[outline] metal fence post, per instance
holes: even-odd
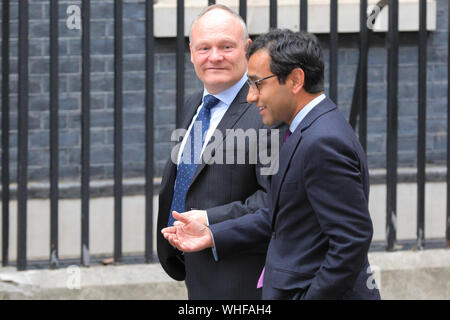
[[[9,207],[10,193],[9,191],[10,177],[9,171],[10,167],[9,156],[10,122],[9,118],[10,112],[9,87],[9,62],[10,18],[10,10],[9,1],[3,1],[2,14],[2,148],[1,152],[2,156],[2,265],[7,266],[9,262]]]
[[[19,55],[18,80],[19,84],[18,95],[18,173],[17,194],[18,212],[17,259],[17,266],[18,270],[25,270],[27,266],[27,248],[26,244],[27,236],[27,195],[28,172],[27,168],[28,164],[28,95],[29,91],[28,80],[28,65],[29,47],[28,43],[29,21],[29,7],[28,0],[23,0],[19,2]]]
[[[395,249],[396,244],[397,224],[397,156],[398,144],[397,140],[398,136],[398,43],[399,39],[398,34],[398,0],[391,0],[389,7],[389,28],[387,40],[388,54],[388,81],[387,104],[387,195],[387,213],[386,224],[387,250],[391,251]]]
[[[58,267],[58,200],[59,196],[58,183],[58,112],[59,105],[58,100],[58,93],[59,89],[58,80],[58,0],[51,0],[50,5],[50,94],[50,167],[50,203],[51,213],[50,229],[51,233],[50,240],[50,254],[49,263],[51,268],[55,268]]]

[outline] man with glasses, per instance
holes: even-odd
[[[248,92],[246,51],[251,42],[248,35],[245,23],[241,17],[223,5],[213,5],[203,10],[191,26],[190,39],[191,60],[197,75],[204,85],[204,90],[190,97],[185,104],[185,114],[182,126],[187,131],[179,147],[176,161],[168,161],[164,170],[159,199],[158,226],[159,230],[172,225],[175,220],[172,214],[173,210],[205,224],[210,225],[245,215],[267,205],[268,176],[261,175],[261,165],[248,162],[242,164],[235,162],[206,164],[201,156],[214,141],[213,132],[218,131],[222,133],[223,145],[227,148],[225,140],[229,130],[258,130],[265,127],[256,107],[245,100]],[[215,262],[214,252],[210,249],[195,253],[184,254],[173,247],[158,233],[157,244],[159,260],[165,271],[176,280],[185,280],[189,299],[261,299],[261,290],[256,288],[255,283],[264,264],[267,242],[244,253]],[[237,154],[238,148],[248,156],[250,152],[250,142],[243,145],[234,145],[231,150],[226,149],[225,153]],[[196,147],[197,141],[201,148]]]
[[[263,289],[263,299],[380,299],[379,291],[373,281],[367,255],[373,232],[372,224],[368,209],[369,179],[366,157],[360,144],[352,129],[333,102],[324,95],[324,65],[320,44],[314,35],[304,32],[297,33],[287,30],[273,30],[254,41],[248,52],[249,61],[248,76],[251,88],[246,99],[258,107],[264,123],[268,125],[281,121],[289,125],[285,142],[281,148],[279,172],[272,177],[269,207],[260,209],[256,213],[206,227],[187,217],[175,215],[179,220],[174,226],[161,230],[166,239],[183,251],[188,252],[214,247],[220,260],[249,249],[256,245],[270,241],[265,265],[258,283]]]

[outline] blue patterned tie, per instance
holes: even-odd
[[[204,143],[205,135],[209,127],[211,113],[210,111],[220,100],[211,95],[206,95],[203,100],[203,105],[190,131],[188,139],[187,139],[178,165],[171,208],[169,214],[168,226],[172,226],[175,220],[172,215],[172,211],[176,211],[180,213],[185,212],[185,201],[187,192],[195,172],[197,165],[200,161],[201,150]]]

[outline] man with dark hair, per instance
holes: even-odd
[[[297,33],[287,30],[274,30],[256,39],[248,52],[249,63],[248,74],[250,89],[247,100],[256,104],[266,126],[281,121],[289,125],[285,143],[281,148],[279,171],[272,177],[269,207],[255,213],[207,227],[187,217],[175,215],[179,221],[172,227],[161,230],[166,239],[183,251],[189,252],[214,246],[220,260],[261,243],[269,241],[265,267],[258,284],[263,286],[263,299],[380,299],[379,292],[373,282],[367,255],[373,232],[372,224],[368,210],[369,178],[366,157],[352,129],[333,103],[323,93],[324,64],[320,44],[314,35],[304,32]]]
[[[213,224],[245,215],[267,205],[268,176],[261,173],[261,163],[219,163],[206,163],[203,159],[210,146],[220,144],[224,146],[225,152],[234,155],[242,152],[248,155],[252,152],[250,144],[229,146],[226,142],[231,135],[230,131],[256,131],[265,127],[258,114],[258,110],[253,104],[247,103],[246,98],[249,88],[247,82],[247,65],[246,52],[251,42],[244,22],[241,17],[223,5],[213,5],[204,9],[193,23],[190,32],[190,45],[191,59],[198,77],[204,85],[203,90],[188,98],[185,104],[182,128],[187,130],[173,160],[169,159],[164,170],[159,197],[158,229],[172,225],[174,221],[173,210],[205,224]],[[213,249],[204,250],[200,252],[183,254],[167,242],[159,233],[156,240],[159,260],[165,271],[174,279],[180,281],[185,280],[189,299],[261,299],[261,290],[253,286],[258,277],[258,273],[264,265],[267,243],[238,255],[215,262]],[[202,150],[200,160],[195,150]],[[224,138],[218,139],[217,131]],[[195,148],[198,141],[201,148]]]

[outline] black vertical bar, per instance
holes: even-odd
[[[247,0],[240,0],[239,3],[239,13],[243,20],[246,21],[247,17]]]
[[[426,15],[426,0],[420,0],[419,5],[419,15],[418,66],[418,138],[417,171],[417,189],[418,193],[417,198],[417,249],[421,250],[424,248],[425,232],[425,189],[426,135],[426,76],[427,58],[426,54],[427,46]]]
[[[448,106],[447,117],[447,176],[447,211],[446,228],[446,232],[447,248],[450,248],[450,176],[449,172],[450,168],[450,113],[450,3],[448,9],[448,56],[447,65],[448,63],[448,74],[447,72],[448,79],[447,102]]]
[[[277,28],[277,0],[270,0],[269,19],[269,24],[271,29],[273,28]]]
[[[184,104],[184,80],[185,70],[184,65],[185,61],[184,56],[185,43],[184,28],[184,0],[177,0],[177,25],[176,48],[176,112],[176,123],[177,129],[181,124],[182,109]]]
[[[354,90],[349,118],[349,123],[354,130],[355,130],[357,122],[358,115],[360,111],[359,104],[360,96],[359,98],[360,92],[360,82],[361,74],[359,71],[361,67],[360,63],[362,59],[359,59],[360,61],[358,65],[357,74],[356,74]]]
[[[10,31],[9,24],[10,20],[9,1],[3,1],[2,16],[2,266],[7,266],[9,262],[9,201],[10,197],[9,190],[10,179],[9,170],[9,137],[10,124],[9,115],[10,111],[9,102],[9,45]]]
[[[150,262],[153,261],[153,185],[153,180],[154,168],[153,161],[154,155],[153,151],[154,139],[153,135],[154,117],[153,111],[154,109],[154,24],[154,17],[153,0],[147,0],[146,3],[146,158],[145,163],[146,185],[146,207],[145,230],[145,252],[146,262]]]
[[[58,5],[58,0],[51,0],[50,3],[50,211],[51,215],[50,228],[50,267],[55,269],[58,265],[58,200],[59,196],[58,183],[58,89]]]
[[[300,0],[300,30],[303,31],[307,31],[308,29],[308,6],[308,1],[306,0]]]
[[[208,6],[211,5],[217,4],[216,3],[216,1],[214,0],[208,0]]]
[[[89,252],[89,190],[90,168],[90,0],[82,0],[82,84],[81,82],[82,89],[81,98],[82,106],[81,141],[82,139],[81,152],[81,236],[81,265],[87,267],[90,265]]]
[[[330,86],[330,97],[337,105],[338,101],[337,89],[338,79],[338,5],[337,0],[330,0]]]
[[[18,270],[25,270],[27,266],[26,254],[27,254],[26,240],[27,228],[27,185],[28,139],[28,48],[28,28],[29,30],[28,0],[23,0],[19,2],[19,50],[18,69],[19,71],[18,78],[19,85],[18,94],[18,182],[17,190],[18,212],[18,221],[17,266]]]
[[[387,104],[387,113],[388,117],[387,122],[387,215],[386,222],[387,250],[391,251],[395,249],[397,228],[397,157],[398,117],[398,53],[398,0],[391,0],[389,8],[389,28],[387,41],[388,53],[388,81]]]
[[[122,257],[122,196],[123,192],[122,187],[123,165],[123,149],[122,145],[123,141],[123,59],[123,0],[116,0],[114,4],[115,20],[114,24],[115,28],[115,40],[114,61],[115,65],[114,86],[114,93],[115,97],[114,102],[114,261],[119,262]]]
[[[368,70],[368,52],[369,48],[368,41],[367,14],[367,0],[361,0],[360,3],[360,75],[359,79],[360,83],[359,88],[360,89],[359,98],[360,111],[359,118],[359,139],[364,150],[367,151],[367,92]]]

